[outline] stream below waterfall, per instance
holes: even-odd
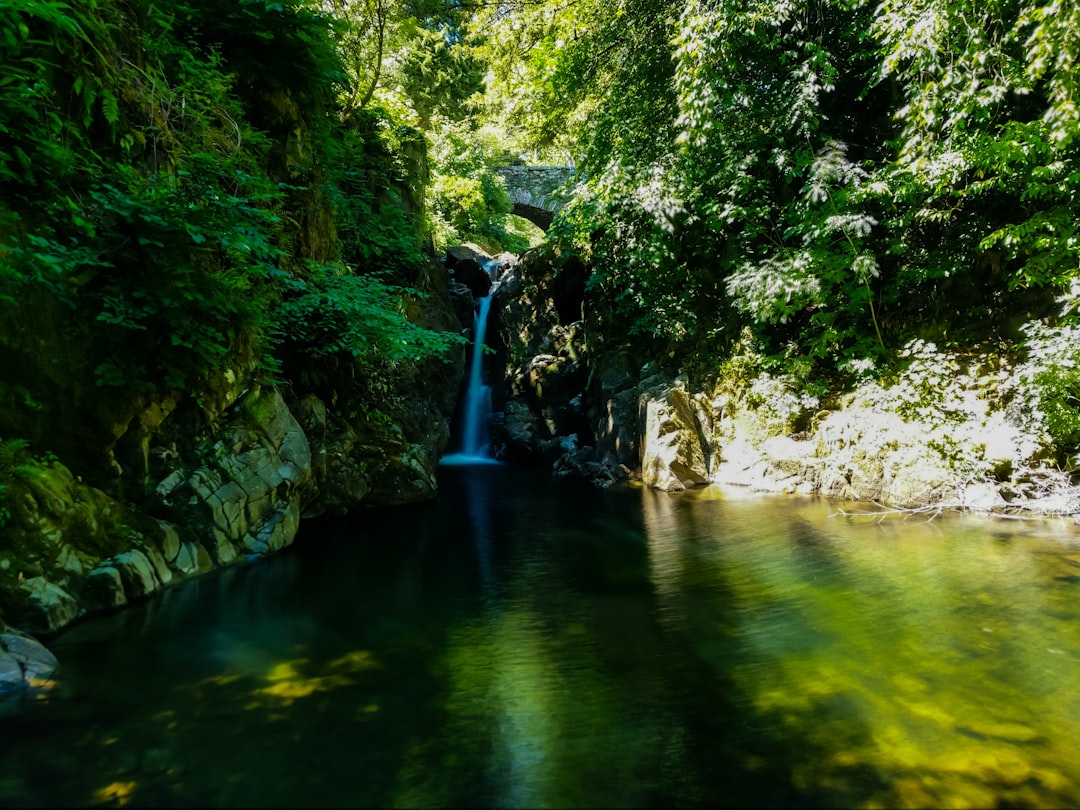
[[[829,516],[836,506],[817,499],[759,495],[713,488],[672,495],[624,485],[604,491],[492,464],[442,468],[437,502],[304,524],[294,546],[275,556],[187,582],[125,612],[80,623],[50,644],[64,666],[47,698],[0,722],[0,805],[516,807],[776,806],[783,807],[1073,807],[1080,805],[1080,550],[1076,530],[1056,522],[1022,523],[969,516],[873,521]]]

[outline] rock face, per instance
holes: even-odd
[[[377,411],[349,407],[348,403],[365,401],[362,390],[344,385],[328,394],[310,393],[298,399],[293,408],[311,445],[314,485],[303,503],[303,515],[342,514],[360,505],[399,505],[430,499],[437,493],[436,471],[439,459],[449,441],[451,420],[466,366],[464,345],[443,360],[433,359],[396,365],[384,401]],[[427,296],[412,317],[420,326],[457,335],[472,326],[472,294],[451,283],[447,269],[433,261],[417,286]],[[468,300],[467,312],[460,311],[460,300]],[[471,255],[482,255],[463,247]]]
[[[159,484],[156,490],[164,507],[174,511],[177,523],[188,528],[210,527],[208,550],[216,565],[228,564],[243,554],[262,554],[281,549],[293,539],[299,522],[301,494],[312,477],[310,449],[305,434],[277,391],[254,389],[244,396],[237,408],[241,415],[227,426],[216,441],[210,445],[204,461],[189,472],[178,476],[174,474]],[[166,567],[161,573],[168,576]]]
[[[713,481],[738,484],[761,490],[825,495],[848,500],[870,500],[894,506],[911,507],[944,502],[973,504],[977,496],[987,505],[1003,502],[985,491],[972,490],[967,496],[967,481],[925,445],[923,432],[895,414],[878,412],[853,402],[843,410],[828,412],[808,435],[798,437],[773,436],[757,442],[746,439],[755,432],[752,426],[727,425],[724,429],[733,439],[724,448],[722,461],[716,466]],[[737,415],[743,422],[754,419],[752,413]]]
[[[61,464],[24,464],[18,478],[5,486],[5,503],[10,505],[10,517],[3,531],[3,545],[0,549],[0,610],[7,621],[19,624],[30,632],[50,632],[66,625],[80,613],[78,598],[94,564],[102,557],[127,547],[120,535],[126,529],[121,520],[124,511],[120,504],[100,491],[79,482]]]
[[[18,509],[10,527],[11,548],[0,596],[5,618],[34,633],[52,634],[87,612],[115,608],[151,594],[174,582],[250,555],[262,555],[290,544],[298,527],[301,498],[313,475],[307,439],[277,391],[256,389],[248,392],[236,407],[236,415],[207,448],[200,463],[176,468],[155,487],[154,507],[158,520],[124,507],[100,491],[74,480],[69,471],[58,463],[40,467],[19,486]]]
[[[505,369],[503,392],[496,392],[496,408],[502,415],[498,433],[503,458],[550,466],[555,475],[582,478],[601,485],[636,473],[647,486],[674,491],[710,483],[731,483],[762,490],[808,493],[908,507],[939,503],[989,510],[1005,505],[1005,495],[986,474],[1006,475],[1024,455],[1003,415],[983,415],[964,428],[969,436],[955,447],[981,459],[982,478],[927,445],[931,426],[907,420],[888,408],[889,393],[879,392],[886,404],[859,401],[853,394],[840,409],[805,413],[800,433],[778,413],[810,407],[773,380],[760,402],[723,393],[719,381],[701,381],[696,391],[685,376],[676,376],[607,337],[603,319],[586,309],[584,268],[547,250],[529,251],[505,277],[496,295],[500,358]],[[1080,494],[1067,501],[1046,506],[1060,512],[1080,511]]]
[[[112,474],[85,483],[61,463],[29,460],[3,479],[0,517],[0,617],[0,641],[0,692],[24,689],[38,677],[49,654],[43,648],[32,666],[11,651],[28,649],[16,630],[48,636],[89,613],[119,608],[187,578],[284,548],[294,540],[302,514],[341,512],[366,504],[410,503],[435,496],[437,461],[449,438],[449,423],[464,367],[463,348],[445,358],[399,363],[388,377],[383,410],[374,410],[362,375],[347,367],[333,385],[317,391],[278,390],[257,384],[254,365],[240,356],[232,367],[210,372],[200,392],[139,395],[94,444],[103,448]],[[463,328],[454,313],[447,271],[435,262],[415,285],[427,295],[407,314],[421,326],[456,334]]]
[[[555,475],[583,478],[603,487],[638,470],[648,485],[675,490],[708,482],[713,455],[708,414],[686,390],[686,384],[662,375],[655,366],[639,364],[628,350],[616,347],[594,357],[586,335],[585,296],[586,269],[577,259],[564,259],[542,249],[526,253],[517,266],[508,272],[495,295],[499,356],[505,369],[502,401],[495,399],[503,416],[495,437],[503,459],[551,466]]]
[[[462,331],[466,331],[472,328],[473,313],[475,304],[475,299],[469,287],[456,281],[450,281],[449,292],[453,310]]]
[[[588,351],[582,309],[584,277],[576,260],[567,262],[541,250],[526,252],[518,264],[507,271],[494,298],[497,362],[504,369],[502,397],[495,397],[495,408],[505,415],[494,436],[504,458],[520,461],[550,463],[567,451],[560,444],[565,437],[583,438],[587,433],[583,397],[588,371]]]

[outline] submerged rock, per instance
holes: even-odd
[[[0,713],[17,706],[43,689],[47,689],[59,666],[56,657],[39,642],[32,638],[8,630],[0,633]]]

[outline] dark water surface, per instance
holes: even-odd
[[[973,517],[871,521],[832,516],[828,502],[712,489],[675,495],[630,488],[604,492],[498,466],[444,468],[438,502],[305,525],[293,548],[267,560],[204,577],[118,615],[84,622],[52,643],[64,669],[50,696],[19,717],[0,720],[0,805],[59,805],[646,807],[653,806],[1080,807],[1080,535],[1058,523],[1007,522]]]

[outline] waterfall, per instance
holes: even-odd
[[[492,412],[491,387],[483,384],[483,348],[491,302],[499,283],[495,282],[488,295],[478,299],[473,328],[473,346],[469,362],[469,374],[463,409],[463,432],[460,450],[456,453],[443,457],[440,463],[453,465],[497,463],[489,454],[490,444],[488,424]]]

